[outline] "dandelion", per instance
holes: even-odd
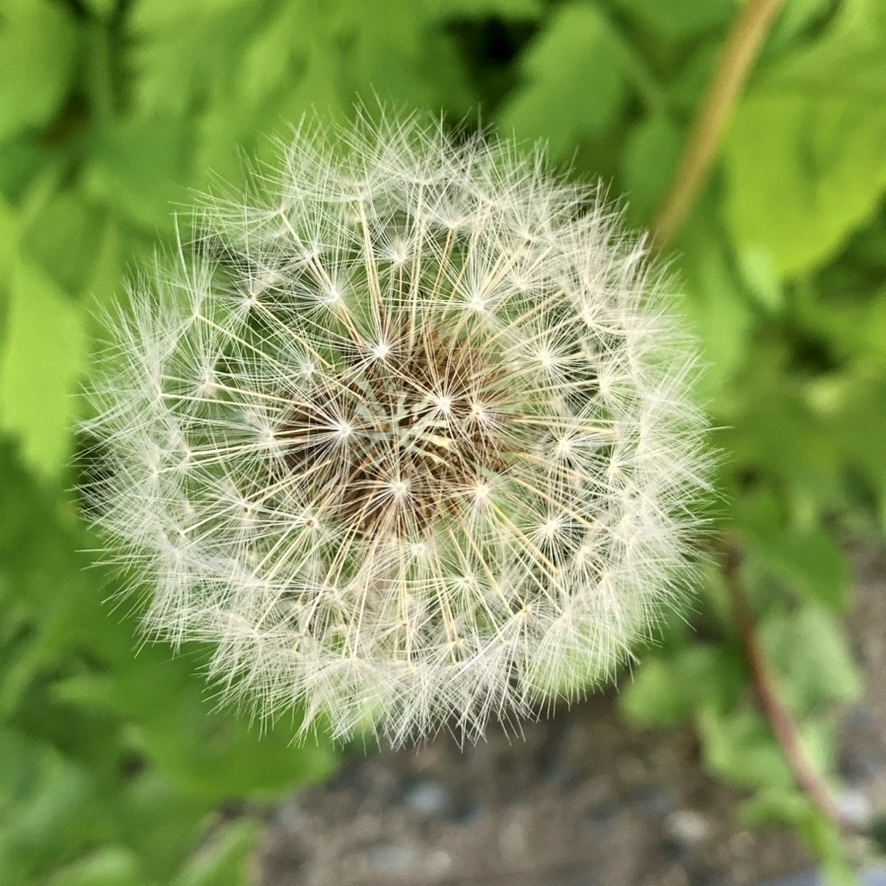
[[[152,589],[146,631],[175,641],[210,640],[215,648],[211,669],[226,697],[251,700],[262,717],[301,708],[303,733],[321,722],[340,740],[368,728],[397,746],[446,726],[476,740],[490,719],[537,715],[541,702],[574,697],[612,674],[680,590],[696,524],[691,511],[704,482],[700,416],[687,395],[696,357],[665,309],[664,286],[596,193],[553,177],[540,150],[527,157],[509,143],[482,136],[455,143],[438,125],[363,122],[338,134],[337,149],[306,125],[296,131],[279,169],[238,200],[209,200],[196,214],[194,239],[172,265],[131,288],[131,305],[112,318],[114,345],[91,396],[99,415],[89,426],[109,461],[105,476],[91,491],[94,522],[109,535],[119,564]]]

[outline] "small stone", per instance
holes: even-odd
[[[843,792],[839,797],[837,803],[839,813],[841,818],[854,827],[860,830],[865,830],[870,823],[873,811],[869,799],[859,791],[850,789]]]
[[[637,805],[644,815],[655,818],[661,818],[673,810],[677,804],[677,797],[671,790],[654,785],[640,785],[631,790],[631,798]]]
[[[299,803],[295,802],[286,802],[279,805],[275,810],[273,814],[273,824],[287,835],[293,835],[297,834],[303,830],[305,823],[305,817],[303,812]]]
[[[370,863],[376,872],[388,874],[403,874],[409,871],[415,863],[416,855],[414,847],[403,844],[388,843],[375,846],[369,852]]]
[[[671,838],[681,845],[687,847],[695,847],[706,841],[710,834],[710,823],[704,815],[694,809],[680,809],[669,815],[665,823],[666,829]]]
[[[447,791],[441,784],[431,781],[420,781],[413,783],[407,787],[402,796],[402,802],[413,811],[424,816],[432,816],[440,814],[448,804],[449,797]]]

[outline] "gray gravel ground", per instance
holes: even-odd
[[[617,717],[615,694],[602,694],[542,722],[526,724],[523,738],[507,738],[491,729],[486,742],[462,751],[445,735],[422,748],[355,756],[329,784],[302,792],[277,808],[267,830],[257,879],[264,886],[655,886],[814,886],[819,882],[808,854],[788,830],[747,831],[735,822],[738,794],[709,778],[701,769],[697,740],[690,730],[637,732]],[[843,799],[863,816],[886,805],[886,552],[857,554],[857,588],[850,628],[868,683],[864,700],[846,713],[841,769],[847,791]],[[886,870],[870,869],[869,886],[882,886]]]

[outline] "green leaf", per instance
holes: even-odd
[[[633,680],[620,695],[621,710],[631,721],[646,726],[675,726],[691,718],[700,708],[712,705],[719,708],[726,708],[733,704],[744,682],[745,672],[741,658],[728,649],[711,645],[686,645],[668,658],[653,658],[643,663]]]
[[[667,4],[658,0],[617,0],[618,5],[655,35],[671,41],[685,40],[713,30],[723,30],[733,16],[738,5],[737,0],[706,0],[702,2],[695,0],[668,0]]]
[[[149,886],[149,882],[141,872],[139,862],[132,851],[122,846],[111,845],[99,848],[73,863],[55,872],[46,880],[47,886]]]
[[[843,359],[850,360],[868,360],[882,367],[886,366],[886,287],[867,292],[864,302],[854,298],[834,299],[808,307],[804,318],[817,334],[828,340]]]
[[[779,11],[772,23],[770,32],[767,37],[765,53],[770,53],[774,51],[780,55],[786,48],[796,51],[796,46],[790,44],[798,44],[801,49],[808,45],[808,35],[817,32],[833,30],[830,20],[834,12],[834,0],[788,0]],[[844,7],[848,4],[844,0],[839,6]]]
[[[794,495],[808,496],[820,508],[833,504],[839,493],[842,455],[833,417],[824,414],[810,403],[803,386],[783,369],[780,343],[767,342],[758,336],[753,349],[753,360],[748,361],[736,384],[733,400],[721,416],[727,427],[720,435],[721,444],[732,453],[733,464],[786,485]]]
[[[852,378],[852,383],[841,388],[842,398],[839,405],[836,427],[843,439],[851,464],[874,485],[881,498],[886,500],[886,459],[882,456],[886,449],[886,370],[877,372],[860,372]]]
[[[541,138],[547,141],[552,156],[557,159],[568,159],[583,138],[600,135],[615,122],[625,105],[627,93],[618,36],[599,8],[582,3],[572,2],[557,7],[547,26],[530,46],[521,62],[523,85],[513,93],[499,115],[499,124],[508,135],[511,130],[520,138]]]
[[[741,820],[751,826],[759,827],[781,824],[790,824],[796,827],[806,823],[815,812],[808,797],[795,788],[764,788],[751,799],[741,806]]]
[[[499,17],[513,21],[538,18],[543,12],[542,0],[427,0],[424,4],[428,17],[437,20],[449,20],[461,18],[474,18]],[[362,3],[358,1],[356,5],[362,7]]]
[[[105,808],[118,826],[117,838],[134,852],[140,860],[143,872],[152,882],[160,884],[170,883],[205,831],[213,810],[210,802],[178,787],[168,776],[152,767],[145,767],[135,776],[126,777]]]
[[[886,95],[886,6],[879,0],[844,0],[839,5],[834,21],[827,28],[822,28],[820,38],[803,45],[765,73],[761,80],[769,88],[800,90],[811,95],[840,95],[849,98],[883,99]],[[824,0],[805,0],[788,6],[786,19],[790,19],[792,10],[804,5],[812,8],[800,12],[797,18],[815,18]]]
[[[736,503],[735,518],[745,537],[749,554],[754,564],[783,580],[797,593],[811,601],[825,605],[834,612],[842,612],[847,605],[850,583],[849,569],[843,551],[832,536],[816,526],[800,527],[789,524],[772,496],[761,493],[756,496],[746,495]]]
[[[109,18],[114,14],[117,9],[119,4],[119,0],[82,0],[93,14],[100,18]]]
[[[432,107],[441,103],[452,111],[467,113],[476,100],[468,85],[463,63],[455,51],[455,44],[448,39],[445,30],[432,28],[414,16],[402,16],[400,0],[387,0],[375,8],[382,14],[366,18],[363,6],[347,32],[349,38],[347,54],[340,62],[342,87],[345,94],[352,93],[368,100],[367,85],[371,83],[372,95],[384,101],[411,108]]]
[[[11,299],[6,346],[0,357],[0,428],[21,439],[23,457],[29,465],[44,477],[57,477],[67,465],[70,447],[70,429],[75,410],[74,394],[76,383],[86,364],[86,340],[83,319],[77,305],[66,297],[52,278],[39,267],[23,259],[11,267]]]
[[[686,297],[677,304],[685,315],[690,328],[699,338],[706,364],[702,382],[702,395],[715,398],[734,378],[745,363],[750,345],[753,317],[744,289],[731,264],[727,246],[715,225],[701,212],[686,228],[679,242],[683,253],[678,265]]]
[[[697,720],[705,764],[713,774],[740,787],[766,790],[769,795],[792,791],[795,786],[794,775],[768,724],[756,710],[742,705],[729,711],[719,711],[712,707],[703,710]],[[812,719],[800,723],[800,738],[812,765],[826,772],[832,760],[834,748],[832,723],[823,719]]]
[[[760,624],[760,638],[768,658],[776,670],[783,693],[794,712],[801,716],[806,716],[833,702],[857,699],[861,692],[861,679],[846,642],[840,622],[819,607],[805,606],[797,610],[781,609],[766,616]]]
[[[260,6],[249,0],[194,0],[186,4],[173,0],[140,0],[127,18],[129,36],[134,45],[133,64],[135,71],[134,99],[137,112],[143,117],[174,115],[180,117],[180,125],[211,89],[226,90],[235,87],[238,70],[237,62],[246,46]],[[270,68],[278,65],[281,60],[270,55],[265,62]]]
[[[163,116],[151,119],[119,121],[98,130],[91,150],[89,167],[84,171],[84,184],[87,194],[92,198],[106,203],[108,207],[123,213],[133,222],[155,236],[158,229],[168,235],[174,230],[174,212],[193,201],[186,188],[192,184],[190,169],[190,133],[179,119]]]
[[[62,4],[36,0],[7,0],[3,5],[0,25],[0,140],[6,139],[27,128],[44,125],[56,114],[69,89],[76,57],[78,35],[74,23]]]
[[[0,883],[26,883],[37,872],[64,861],[80,849],[101,830],[101,824],[95,820],[96,806],[95,788],[86,770],[67,760],[52,747],[6,725],[0,725]]]
[[[87,204],[80,192],[70,189],[54,193],[27,226],[21,240],[24,250],[29,257],[51,275],[70,294],[82,294],[87,285],[96,259],[97,245],[100,241],[102,225],[102,213]]]
[[[631,130],[625,147],[622,171],[622,182],[629,205],[629,217],[637,223],[648,223],[662,200],[678,163],[683,137],[676,125],[664,114],[656,114],[648,117]]]
[[[886,113],[882,110],[886,89],[886,16],[878,0],[851,0],[843,5],[838,21],[814,46],[770,69],[757,88],[739,107],[724,151],[728,188],[724,214],[739,246],[770,249],[778,273],[789,278],[821,263],[839,249],[850,233],[871,215],[886,185]]]
[[[236,822],[213,834],[209,842],[199,850],[172,882],[172,886],[246,886],[250,881],[251,857],[261,831],[258,821],[247,821]]]
[[[0,268],[9,269],[12,265],[20,234],[19,227],[19,222],[10,206],[0,197]],[[10,298],[9,283],[4,284],[0,278],[0,358],[2,360],[3,344],[6,337],[8,322],[8,309]]]
[[[783,289],[775,271],[771,255],[768,250],[762,247],[755,247],[751,246],[737,251],[737,265],[747,289],[762,307],[773,314],[783,307],[784,299]]]
[[[214,709],[203,680],[195,672],[195,662],[184,657],[174,658],[167,646],[147,646],[112,678],[101,674],[82,674],[57,683],[57,696],[71,704],[90,706],[113,713],[132,723],[135,749],[144,754],[186,791],[208,800],[223,801],[239,797],[270,798],[300,782],[314,781],[330,773],[335,757],[329,744],[309,742],[297,749],[291,746],[292,733],[283,725],[262,735],[244,718],[231,711]]]
[[[722,713],[708,707],[699,718],[699,731],[702,739],[705,764],[716,775],[740,786],[753,788],[766,786],[771,789],[790,789],[793,785],[793,776],[790,769],[764,720],[756,712],[746,708],[739,708],[728,713]]]

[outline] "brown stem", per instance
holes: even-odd
[[[853,829],[851,823],[845,820],[826,782],[810,759],[801,739],[795,720],[780,698],[773,674],[759,640],[755,620],[740,580],[741,555],[734,539],[722,536],[720,543],[724,579],[734,617],[751,674],[753,684],[758,703],[791,769],[798,787],[833,826],[841,830]]]
[[[652,224],[652,241],[659,250],[671,243],[677,231],[685,220],[708,176],[732,108],[744,84],[774,17],[785,0],[746,0],[729,33],[707,92],[695,118],[667,197]]]

